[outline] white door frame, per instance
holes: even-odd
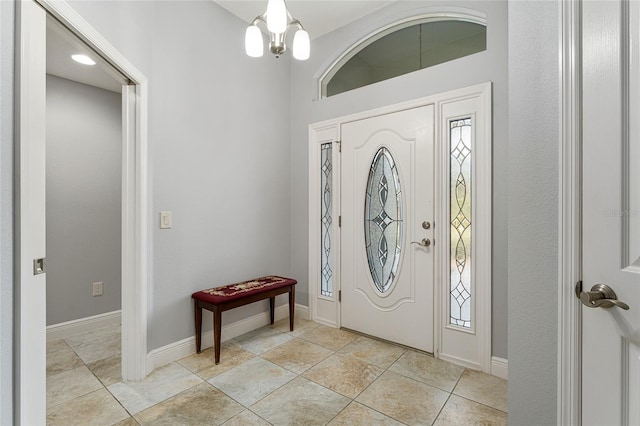
[[[581,84],[582,67],[581,60],[581,0],[559,0],[560,16],[559,22],[561,39],[560,47],[561,83],[561,104],[559,162],[560,171],[559,194],[559,230],[558,323],[558,339],[557,424],[581,424],[581,391],[580,376],[582,307],[574,292],[574,286],[581,278],[581,138],[582,131],[581,112],[582,93]]]
[[[434,188],[436,235],[434,270],[434,356],[490,373],[492,368],[491,349],[491,235],[491,82],[432,96],[312,124],[309,127],[309,294],[310,319],[334,327],[341,327],[340,304],[338,298],[340,287],[340,255],[338,222],[340,193],[340,159],[338,154],[341,124],[348,122],[432,104],[436,107],[435,128],[435,172],[436,180]],[[449,245],[440,243],[447,240],[447,227],[437,225],[450,222],[446,206],[449,202],[448,183],[442,180],[447,170],[450,153],[443,149],[444,125],[448,117],[448,107],[458,103],[468,105],[470,110],[451,114],[477,114],[478,136],[484,143],[479,144],[475,166],[476,200],[486,200],[475,208],[476,231],[472,251],[478,256],[475,261],[476,302],[475,307],[476,329],[471,333],[455,329],[448,325],[447,308],[443,303],[448,293],[446,279],[449,269],[449,254],[445,252]],[[330,297],[320,295],[320,261],[321,257],[320,214],[320,144],[333,143],[333,195],[332,199],[333,215],[332,243],[333,273],[333,293]],[[471,344],[474,348],[475,360],[456,352],[465,344],[455,345],[454,341],[460,343],[466,340],[467,347]],[[445,336],[454,336],[457,334],[461,337],[445,340]]]
[[[18,155],[36,147],[40,149],[44,134],[34,146],[34,137],[25,129],[44,131],[39,113],[43,112],[46,99],[39,94],[42,88],[34,94],[30,92],[30,72],[45,72],[42,66],[34,68],[32,64],[44,64],[43,43],[46,23],[40,19],[42,14],[35,12],[37,5],[42,7],[132,82],[123,91],[123,121],[122,256],[122,371],[124,380],[138,380],[144,378],[146,371],[147,341],[147,286],[150,278],[148,212],[150,191],[149,186],[147,115],[148,107],[148,85],[146,77],[140,72],[63,0],[23,0],[18,3],[20,17],[17,21],[18,45],[16,55],[18,65],[16,102],[18,110],[16,148]],[[44,164],[29,163],[29,155],[22,155],[16,169],[17,183],[16,251],[17,293],[19,307],[16,314],[17,339],[16,360],[19,370],[16,379],[16,421],[22,424],[43,424],[46,414],[44,361],[45,357],[45,324],[38,325],[26,319],[31,309],[38,309],[28,305],[27,294],[43,286],[44,275],[34,277],[32,267],[33,257],[44,257],[44,247],[35,254],[22,250],[33,243],[28,239],[35,233],[45,234],[44,223],[34,228],[24,206],[28,206],[31,196],[45,196],[36,192],[41,184],[44,189],[44,182],[35,182],[31,192],[27,186],[34,172],[44,178]],[[37,325],[37,329],[26,329],[25,325]],[[29,123],[39,123],[35,127]],[[31,374],[27,369],[37,372]]]

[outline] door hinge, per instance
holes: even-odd
[[[341,216],[339,216],[338,221],[338,226],[341,227]]]
[[[341,290],[339,290],[338,293],[338,301],[341,302]]]
[[[342,149],[341,146],[341,142],[340,140],[336,140],[338,141],[334,141],[337,143],[338,147],[338,151],[340,154]]]

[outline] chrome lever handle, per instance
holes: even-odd
[[[431,240],[427,238],[423,238],[420,242],[411,242],[411,244],[415,244],[419,245],[423,247],[429,247],[431,244]]]
[[[624,302],[617,300],[617,296],[613,290],[605,284],[599,283],[592,287],[591,291],[585,292],[584,291],[580,292],[579,297],[583,304],[588,307],[593,308],[601,307],[604,308],[609,308],[616,306],[624,310],[629,310],[629,306]]]

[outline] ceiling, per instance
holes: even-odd
[[[349,0],[287,0],[286,4],[293,17],[299,20],[305,28],[312,39],[319,37],[359,19],[373,12],[397,1],[375,0],[371,1]],[[267,0],[256,1],[252,0],[212,0],[249,24],[257,16],[265,12]]]
[[[47,22],[47,73],[74,81],[119,93],[126,81],[91,49],[72,35],[63,26],[50,17]],[[312,39],[317,38],[397,1],[379,0],[368,1],[352,0],[287,0],[287,6],[293,16],[302,23]],[[266,10],[267,0],[227,0],[223,1],[211,0],[248,23]],[[94,66],[89,66],[76,63],[71,58],[71,54],[84,53],[98,63]],[[237,37],[244,37],[244,34],[238,34]]]
[[[123,90],[121,85],[126,84],[126,80],[85,44],[72,34],[53,18],[47,17],[46,50],[46,73],[70,80],[119,93]],[[96,65],[91,66],[79,64],[70,58],[74,54],[85,54],[95,61]]]

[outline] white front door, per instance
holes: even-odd
[[[583,195],[582,250],[583,280],[581,300],[592,307],[582,306],[582,419],[584,425],[640,425],[640,122],[640,70],[639,63],[640,5],[637,1],[583,2]],[[617,302],[603,302],[603,297],[613,298],[602,285],[608,286],[616,294]]]
[[[342,214],[341,295],[341,326],[433,353],[433,205],[434,175],[433,168],[434,106],[428,105],[422,107],[356,121],[342,125],[342,183],[341,200]]]

